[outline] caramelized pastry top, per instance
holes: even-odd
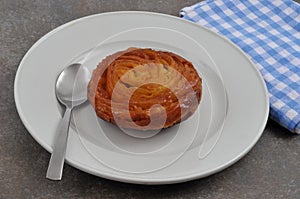
[[[94,71],[88,87],[88,98],[95,110],[98,117],[124,128],[143,130],[152,130],[169,127],[187,118],[193,114],[197,108],[201,98],[202,90],[202,81],[191,62],[171,52],[158,51],[150,49],[131,48],[115,53],[105,58],[97,67]]]

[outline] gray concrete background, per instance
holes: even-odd
[[[13,83],[18,64],[28,49],[42,36],[54,28],[71,20],[87,15],[104,12],[122,10],[141,10],[159,12],[173,15],[177,15],[180,8],[195,3],[199,0],[113,0],[109,1],[100,0],[0,0],[0,115],[0,199],[19,198],[223,198],[300,198],[300,137],[292,134],[272,121],[269,121],[262,137],[250,153],[237,163],[229,168],[215,175],[202,179],[174,185],[154,186],[147,186],[128,184],[112,181],[93,176],[66,165],[64,171],[64,179],[58,183],[47,180],[45,176],[50,155],[31,137],[22,124],[16,111],[13,95]]]

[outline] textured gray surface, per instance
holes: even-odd
[[[237,163],[222,172],[206,178],[176,185],[150,186],[135,185],[116,182],[96,177],[85,173],[66,165],[64,171],[64,179],[59,182],[54,182],[44,179],[50,155],[31,137],[22,124],[16,111],[13,95],[13,82],[18,65],[22,57],[35,41],[52,29],[64,23],[79,17],[102,12],[122,10],[144,10],[177,15],[180,8],[194,3],[199,0],[165,0],[161,1],[149,0],[115,0],[109,1],[83,0],[0,0],[0,91],[1,95],[0,106],[0,198],[124,198],[300,198],[300,137],[293,135],[270,120],[262,137],[250,153]]]

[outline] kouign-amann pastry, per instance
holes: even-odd
[[[92,77],[88,86],[88,98],[93,106],[98,117],[106,121],[116,124],[122,128],[142,130],[154,130],[169,127],[186,119],[192,115],[196,110],[200,101],[202,93],[202,81],[191,62],[173,53],[150,49],[130,48],[129,49],[115,53],[105,58],[97,67],[93,72]]]

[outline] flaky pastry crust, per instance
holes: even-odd
[[[93,72],[92,77],[88,86],[88,99],[93,106],[98,117],[108,122],[116,124],[120,127],[125,128],[143,130],[153,130],[172,126],[190,117],[196,110],[200,101],[202,93],[202,80],[191,63],[182,57],[171,52],[159,51],[151,49],[129,48],[129,49],[115,53],[105,58],[97,67]],[[156,125],[162,120],[165,121],[163,126]],[[153,107],[158,104],[162,107]],[[164,110],[166,114],[162,114]],[[152,120],[150,118],[150,111]]]

